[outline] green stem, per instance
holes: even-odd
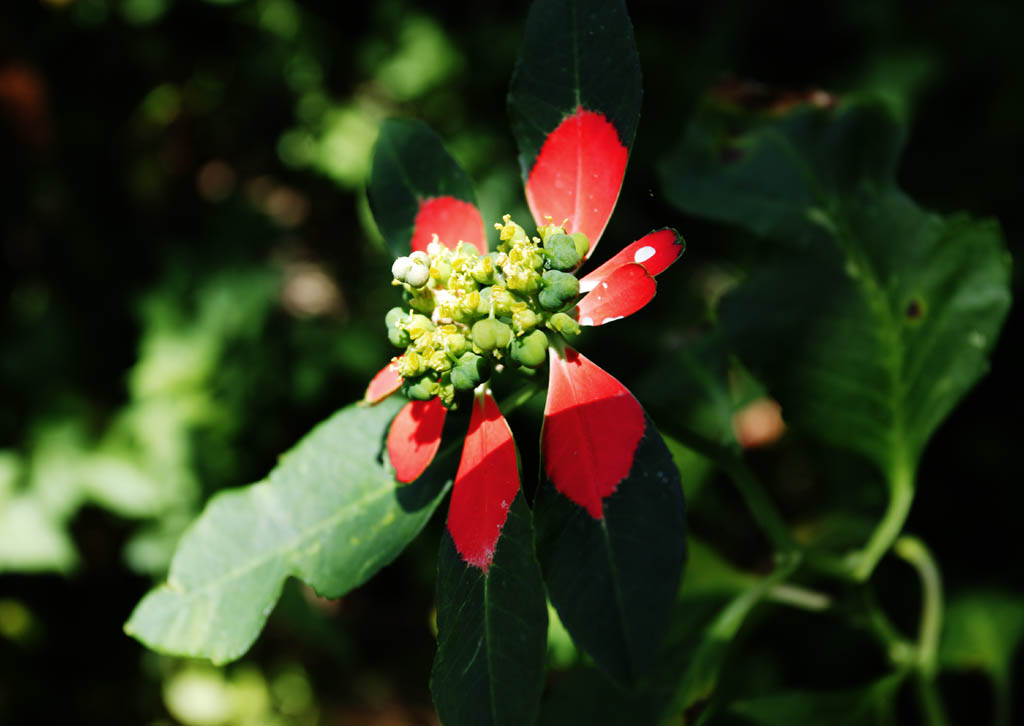
[[[917,691],[918,697],[924,717],[924,723],[930,726],[948,726],[949,721],[939,694],[933,680],[920,676],[917,680]]]
[[[781,582],[770,589],[765,595],[766,599],[774,602],[809,611],[817,612],[829,609],[832,605],[832,599],[829,595],[787,583]]]
[[[948,720],[941,698],[935,686],[935,677],[937,670],[937,653],[943,614],[943,599],[941,575],[934,557],[920,539],[906,534],[897,539],[893,548],[896,555],[908,562],[917,571],[922,587],[922,604],[916,652],[918,695],[925,721],[930,726],[947,726]]]
[[[777,553],[790,553],[798,551],[798,546],[793,541],[788,528],[774,503],[767,495],[757,479],[733,449],[717,443],[685,427],[676,427],[672,433],[682,443],[712,461],[728,475],[740,493],[750,513],[771,542]]]
[[[922,541],[915,537],[904,535],[897,540],[894,547],[895,553],[910,564],[917,570],[922,586],[922,607],[917,645],[917,661],[918,667],[924,677],[929,680],[933,679],[937,669],[937,653],[943,614],[943,600],[941,575],[933,557]]]
[[[503,415],[507,415],[519,408],[533,398],[542,389],[540,385],[534,382],[530,382],[509,396],[499,404],[499,408]]]
[[[916,665],[917,653],[916,647],[894,626],[879,606],[873,595],[866,587],[860,588],[861,603],[867,618],[867,624],[885,647],[890,661],[899,669],[905,671],[911,669]]]
[[[848,562],[854,579],[863,582],[869,578],[880,560],[891,547],[902,530],[910,510],[914,495],[914,475],[910,466],[900,465],[895,468],[889,480],[889,502],[886,512],[863,549],[851,555]]]

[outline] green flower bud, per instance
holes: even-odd
[[[548,323],[549,327],[563,335],[577,335],[582,331],[577,321],[567,314],[559,312],[552,316]]]
[[[471,331],[474,344],[482,351],[489,351],[506,348],[512,339],[512,331],[509,326],[497,320],[486,318],[475,322]]]
[[[490,376],[490,365],[487,359],[468,351],[459,360],[456,366],[451,370],[450,377],[451,382],[457,390],[466,391],[473,389]]]
[[[400,307],[393,307],[387,312],[385,319],[385,323],[388,328],[394,327],[400,322],[407,321],[408,317],[404,309]]]
[[[559,233],[549,236],[545,242],[544,248],[547,258],[547,263],[550,268],[562,271],[570,271],[576,268],[580,261],[580,256],[577,251],[576,244],[573,238],[567,235]]]
[[[510,356],[512,360],[524,366],[535,368],[543,364],[546,358],[547,350],[547,335],[541,330],[535,330],[528,334],[513,340],[510,349]]]
[[[579,281],[571,274],[555,270],[549,270],[544,273],[542,280],[544,287],[538,297],[541,306],[548,310],[559,310],[578,296],[579,288]]]
[[[416,400],[429,400],[438,394],[439,387],[436,381],[432,380],[429,374],[417,378],[407,379],[403,382],[402,391],[408,398]]]
[[[572,239],[573,239],[578,256],[581,260],[585,258],[590,248],[590,244],[586,235],[580,231],[571,235]]]
[[[395,327],[389,327],[387,331],[388,339],[391,344],[399,348],[405,348],[412,342],[407,331],[401,328]]]

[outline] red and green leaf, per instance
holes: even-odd
[[[473,245],[481,252],[486,250],[486,238],[482,219],[477,209],[472,183],[466,174],[445,149],[440,139],[427,125],[416,121],[392,119],[382,124],[374,153],[368,189],[369,200],[378,228],[394,256],[406,255],[413,249],[425,249],[435,234],[449,247],[454,247],[460,240]]]
[[[632,263],[641,264],[650,276],[656,276],[662,273],[680,257],[685,249],[685,242],[676,230],[668,228],[651,232],[622,250],[602,265],[580,279],[580,292],[584,293],[595,289],[599,283],[605,281],[622,266]]]
[[[621,682],[632,682],[652,663],[666,629],[685,560],[684,505],[679,477],[668,449],[637,401],[618,381],[569,348],[563,360],[553,353],[551,381],[542,437],[544,475],[535,503],[537,550],[552,603],[577,644],[585,649],[601,669]]]
[[[449,529],[443,534],[438,563],[437,617],[438,646],[431,677],[431,689],[441,721],[448,726],[528,726],[536,721],[543,684],[547,643],[547,608],[540,568],[533,550],[531,516],[522,494],[517,492],[512,500],[487,570],[466,562],[451,536],[451,512],[449,516]]]
[[[628,263],[619,266],[609,275],[600,281],[595,288],[581,299],[578,305],[579,321],[583,326],[599,326],[630,315],[644,307],[656,295],[657,283],[641,264]]]
[[[570,231],[587,233],[593,251],[616,202],[638,122],[641,99],[640,67],[631,25],[623,2],[587,0],[540,0],[531,6],[509,95],[510,122],[520,151],[520,162],[530,208],[539,224],[549,215],[557,224],[568,218]]]
[[[385,399],[397,391],[401,386],[403,379],[394,365],[390,362],[371,379],[364,395],[363,404],[373,405]]]
[[[448,515],[448,530],[458,552],[467,564],[487,571],[493,559],[495,546],[508,515],[509,506],[519,491],[519,474],[515,448],[511,430],[490,393],[483,393],[476,397],[457,473]]]
[[[532,213],[538,225],[550,220],[563,225],[569,233],[583,232],[591,242],[589,253],[596,247],[618,198],[628,159],[628,151],[614,126],[604,115],[579,106],[572,115],[565,118],[548,136],[526,178],[525,185],[526,197]]]
[[[411,401],[402,408],[393,421],[388,431],[387,444],[388,455],[395,470],[395,477],[399,482],[408,483],[417,479],[427,468],[433,460],[439,448],[447,410],[438,397],[425,401]]]
[[[644,413],[639,403],[621,383],[573,349],[567,347],[564,359],[552,351],[542,442],[546,474],[561,493],[599,519],[603,517],[603,502],[632,468],[635,451],[644,431]]]

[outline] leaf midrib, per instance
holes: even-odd
[[[351,510],[359,508],[387,495],[394,494],[394,489],[384,489],[344,505],[326,518],[305,529],[302,533],[280,546],[266,551],[260,556],[249,561],[197,586],[187,586],[176,583],[173,570],[167,581],[166,587],[187,597],[199,595],[211,589],[215,589],[227,582],[238,578],[277,558],[283,558],[289,553],[298,549],[325,529],[345,521]],[[295,562],[290,561],[287,572],[292,575]],[[294,530],[299,529],[288,519]],[[266,484],[270,486],[269,479]]]

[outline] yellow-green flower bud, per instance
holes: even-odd
[[[474,344],[482,351],[490,351],[507,347],[512,340],[512,332],[509,326],[495,319],[486,318],[476,322],[473,326],[471,331]]]
[[[492,284],[494,281],[494,276],[495,268],[494,263],[491,257],[487,256],[479,259],[472,267],[471,272],[473,279],[482,284]]]
[[[585,234],[581,232],[578,232],[571,235],[575,245],[577,253],[580,259],[585,259],[590,247],[589,240]]]
[[[468,348],[468,343],[464,335],[460,333],[453,333],[445,337],[448,353],[456,357],[462,355]]]
[[[548,323],[548,327],[564,335],[577,335],[582,331],[577,321],[565,313],[560,312],[552,316]]]
[[[407,323],[403,326],[412,340],[416,340],[425,334],[434,331],[434,326],[430,319],[421,314],[413,314]]]
[[[514,331],[518,334],[522,334],[528,332],[536,327],[541,321],[541,317],[534,311],[526,307],[525,309],[514,311],[512,316]]]

